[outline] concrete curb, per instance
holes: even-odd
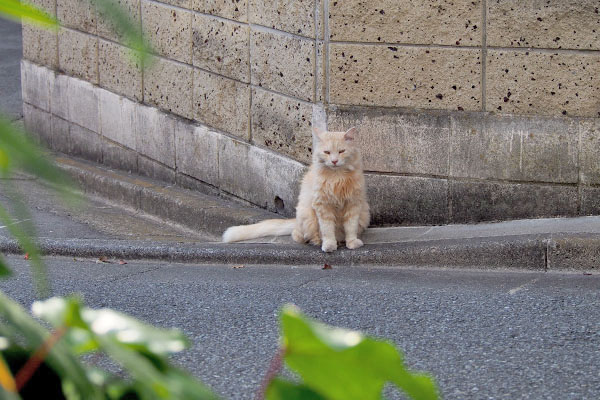
[[[209,233],[217,239],[227,227],[235,225],[251,224],[265,219],[282,217],[262,209],[243,205],[227,199],[207,195],[171,185],[152,179],[129,174],[97,165],[89,162],[61,156],[56,159],[56,164],[75,179],[86,194],[101,197],[133,209],[182,226],[197,231]]]
[[[587,271],[600,269],[600,235],[568,235],[554,237],[547,235],[531,235],[484,238],[407,242],[368,245],[356,250],[341,249],[327,255],[314,246],[271,244],[176,243],[112,240],[63,239],[59,240],[42,238],[38,242],[44,255],[82,257],[104,257],[129,260],[146,259],[205,264],[227,264],[322,265],[326,263],[335,266],[354,266],[423,267],[430,266],[454,268],[503,269],[539,271],[560,270]],[[17,243],[10,239],[0,238],[0,251],[15,254],[22,253]]]
[[[403,266],[428,266],[464,268],[535,270],[539,271],[558,270],[595,270],[600,268],[600,233],[586,233],[555,230],[550,233],[514,233],[504,227],[499,234],[489,237],[467,237],[447,239],[399,240],[388,243],[369,244],[357,250],[342,249],[327,255],[316,247],[289,243],[187,243],[111,240],[60,239],[43,238],[38,240],[43,254],[79,257],[101,257],[132,259],[149,259],[207,264],[253,264],[316,265],[329,264],[338,266],[371,265],[396,267]],[[245,206],[230,200],[176,187],[162,182],[117,171],[88,162],[59,156],[57,164],[76,179],[87,194],[101,197],[193,230],[207,232],[217,238],[228,226],[251,223],[279,216],[261,209]],[[16,241],[0,238],[0,252],[21,253]],[[574,222],[559,227],[572,229]]]

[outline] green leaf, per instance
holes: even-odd
[[[22,18],[24,22],[35,24],[47,28],[55,29],[59,27],[57,20],[49,15],[45,12],[26,2],[15,0],[0,0],[0,15],[20,22]]]
[[[272,380],[266,392],[265,399],[268,400],[324,400],[326,399],[305,385],[291,382],[275,378],[277,379]]]
[[[164,356],[183,350],[188,346],[187,340],[179,330],[170,329],[170,330],[156,328],[126,315],[110,309],[103,309],[97,310],[81,307],[79,299],[73,298],[55,298],[34,302],[31,309],[35,315],[49,322],[55,326],[63,326],[79,328],[73,331],[81,338],[74,341],[80,344],[86,342],[92,343],[92,336],[84,336],[85,331],[97,338],[102,338],[106,337],[117,343],[138,351]],[[90,350],[96,350],[90,346]]]
[[[75,185],[72,179],[55,165],[41,147],[36,144],[26,133],[24,130],[14,126],[8,118],[0,114],[0,147],[9,159],[9,172],[14,169],[20,169],[31,174],[52,185],[65,200],[72,201],[77,201],[76,195],[72,189]]]
[[[6,263],[1,254],[0,257],[0,277],[7,277],[12,275],[12,272]]]
[[[283,310],[281,316],[283,335],[283,345],[286,350],[285,359],[288,366],[299,374],[307,386],[329,399],[349,400],[354,399],[361,400],[380,399],[385,382],[392,382],[414,399],[438,399],[436,386],[429,376],[410,373],[404,365],[401,355],[392,344],[366,337],[355,331],[332,327],[307,319],[296,308],[287,306]]]
[[[42,298],[49,294],[49,286],[44,265],[38,248],[34,240],[35,230],[30,213],[18,189],[10,178],[14,169],[20,169],[36,176],[51,185],[66,200],[74,203],[76,197],[72,189],[72,181],[48,159],[42,149],[29,139],[23,130],[17,128],[6,118],[0,115],[0,151],[2,155],[2,162],[0,166],[0,174],[3,178],[2,183],[2,191],[6,193],[9,200],[10,212],[0,205],[0,221],[17,240],[24,252],[28,253],[30,262],[33,268],[36,286],[38,293]]]
[[[4,180],[2,186],[5,191],[10,192],[9,198],[17,218],[13,218],[4,207],[0,204],[0,221],[17,241],[21,247],[29,256],[29,261],[33,268],[36,286],[39,296],[46,296],[49,292],[49,286],[44,265],[38,247],[31,237],[35,234],[35,229],[31,223],[31,218],[22,199],[14,187],[11,180]]]
[[[27,348],[34,350],[38,348],[47,339],[49,335],[48,331],[26,313],[21,306],[16,303],[0,292],[0,316],[3,320],[4,331],[10,331],[13,338],[17,338],[20,341],[25,341]],[[102,399],[103,397],[99,389],[92,384],[88,379],[84,370],[77,359],[60,340],[52,348],[44,361],[62,378],[68,378],[73,384],[82,397],[86,399]]]

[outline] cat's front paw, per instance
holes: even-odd
[[[332,252],[336,250],[337,248],[337,242],[334,240],[323,240],[322,249],[323,252]]]
[[[363,246],[363,244],[362,240],[358,239],[353,239],[346,242],[346,247],[349,249],[356,249]]]

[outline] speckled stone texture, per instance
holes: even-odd
[[[249,126],[250,112],[250,90],[249,85],[200,70],[195,70],[193,95],[194,101],[194,119],[207,125],[247,140],[250,134]]]
[[[138,69],[125,41],[86,0],[32,0],[58,17],[62,25],[56,33],[24,27],[24,60],[23,64],[24,102],[55,117],[59,126],[77,125],[100,135],[100,160],[173,182],[209,182],[211,187],[277,211],[277,195],[285,201],[285,213],[293,212],[290,187],[276,188],[270,180],[249,175],[248,165],[267,176],[276,165],[297,166],[271,179],[289,179],[311,161],[313,122],[335,131],[357,126],[366,169],[371,174],[378,203],[374,203],[382,223],[437,223],[564,215],[600,209],[600,172],[599,168],[600,116],[600,2],[596,0],[397,0],[115,0],[132,14],[131,25],[146,32],[153,47],[153,64],[143,71]],[[162,130],[148,127],[148,142],[142,147],[121,130],[138,132],[138,107],[154,110],[167,123]],[[219,143],[212,173],[192,168],[199,149],[213,152],[204,130]],[[39,113],[31,110],[25,118],[37,119],[33,126],[45,126]],[[177,132],[183,133],[164,144],[166,130]],[[70,142],[55,141],[63,151],[70,151]],[[180,150],[183,169],[179,172],[176,155]],[[227,163],[245,168],[227,171]],[[102,120],[120,112],[121,119]],[[197,152],[186,153],[188,144]],[[123,113],[135,118],[123,121]]]
[[[91,2],[84,0],[56,0],[57,19],[63,26],[76,29],[93,34],[97,33],[97,13]]]
[[[526,1],[514,0],[487,1],[488,7],[487,17],[488,21],[487,36],[487,44],[492,46],[507,47],[540,48],[553,48],[595,50],[600,49],[600,2],[593,0],[530,0]]]
[[[259,89],[254,89],[252,95],[252,142],[259,146],[268,148],[279,153],[282,153],[304,163],[310,163],[312,148],[312,105]]]
[[[38,27],[28,24],[22,24],[22,34],[23,58],[33,61],[40,64],[49,66],[56,69],[58,65],[58,56],[57,47],[58,45],[57,32]],[[43,10],[51,16],[56,16],[56,0],[34,0],[29,3]]]
[[[117,42],[124,43],[124,36],[117,28],[116,24],[112,23],[109,16],[105,15],[100,11],[97,26],[98,36]],[[113,0],[117,5],[127,12],[130,26],[141,32],[140,1],[142,0]]]
[[[251,36],[251,78],[253,84],[309,101],[314,100],[314,83],[315,43],[312,41],[264,31],[252,31]]]
[[[149,38],[156,52],[161,55],[180,62],[191,64],[192,56],[192,48],[191,29],[192,13],[171,7],[144,0],[142,3],[142,13],[143,29]]]
[[[330,77],[330,102],[340,104],[381,106],[390,107],[411,107],[431,109],[462,110],[481,110],[481,51],[466,49],[433,49],[377,45],[336,44],[331,46]]]
[[[154,105],[162,109],[193,120],[192,99],[192,87],[193,71],[192,67],[161,58],[153,58],[153,64],[144,71],[144,98],[147,103]]]
[[[31,26],[24,23],[22,32],[23,44],[23,58],[44,65],[54,68],[58,68],[58,40],[57,33],[49,31],[47,29]]]
[[[541,53],[530,51],[517,51],[489,50],[487,60],[487,106],[490,111],[499,111],[505,113],[549,115],[563,115],[593,117],[600,117],[599,105],[600,101],[600,54],[546,53]]]
[[[249,17],[250,22],[256,24],[288,32],[307,37],[315,37],[315,7],[317,0],[297,0],[293,1],[283,0],[249,0],[249,8],[250,12]]]
[[[208,14],[209,14],[235,20],[242,22],[247,22],[247,11],[248,5],[247,0],[191,0],[193,10]]]
[[[98,83],[98,38],[75,30],[61,28],[58,33],[58,42],[59,68],[69,74],[79,78],[84,79],[95,84]]]
[[[250,31],[247,25],[196,14],[193,18],[192,28],[193,32],[193,64],[197,67],[248,83],[250,82],[249,51],[249,37]]]
[[[115,92],[136,100],[141,101],[143,96],[142,83],[142,71],[139,64],[130,49],[112,42],[103,40],[99,40],[99,85]]]
[[[334,41],[350,41],[392,43],[406,43],[474,46],[481,45],[482,37],[482,5],[481,0],[433,0],[429,1],[415,0],[373,0],[369,1],[359,0],[329,0],[329,26],[330,38]]]

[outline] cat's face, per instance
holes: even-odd
[[[353,169],[358,154],[355,145],[354,137],[356,133],[356,129],[352,128],[346,132],[326,132],[315,128],[313,131],[316,137],[315,160],[320,164],[331,169]]]

